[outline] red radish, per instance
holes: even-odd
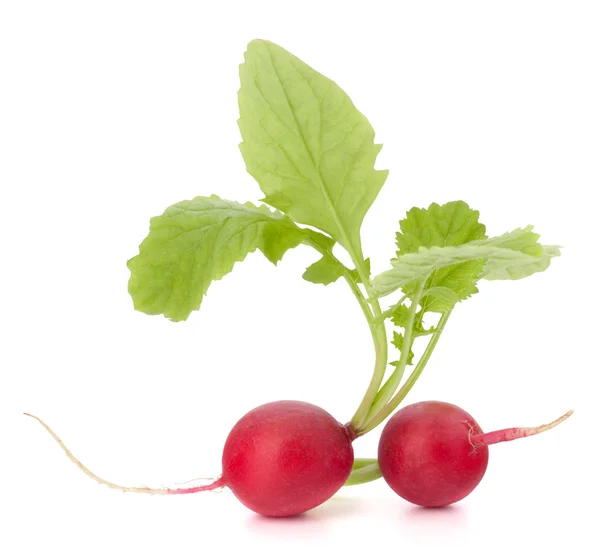
[[[381,472],[388,485],[400,496],[412,503],[426,507],[441,507],[457,502],[471,493],[484,476],[488,462],[488,445],[534,435],[554,427],[572,415],[572,410],[552,423],[534,428],[509,428],[485,434],[472,416],[457,406],[449,403],[434,401],[429,401],[409,405],[398,411],[387,423],[382,433],[379,444],[378,459]]]
[[[280,401],[263,405],[247,413],[232,429],[226,441],[223,453],[223,479],[240,501],[255,512],[268,516],[287,516],[299,514],[320,505],[335,494],[343,485],[351,472],[354,456],[352,445],[353,434],[325,411],[309,403],[293,401]]]
[[[245,506],[262,515],[276,517],[297,515],[321,504],[334,495],[344,484],[350,474],[354,458],[352,442],[355,437],[349,426],[343,426],[324,410],[312,404],[296,401],[278,401],[265,404],[250,411],[235,424],[226,440],[222,457],[223,473],[212,485],[174,489],[167,488],[125,487],[111,483],[94,474],[75,458],[56,434],[40,419],[29,414],[44,426],[64,450],[69,458],[88,475],[100,483],[122,491],[158,494],[186,494],[228,487]]]

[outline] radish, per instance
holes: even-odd
[[[471,493],[484,476],[488,462],[488,445],[534,435],[555,427],[571,415],[572,410],[550,424],[532,428],[511,428],[485,433],[469,413],[453,404],[436,401],[427,401],[409,405],[398,411],[385,426],[379,442],[378,459],[381,472],[388,485],[400,496],[412,503],[426,507],[441,507],[457,502]]]
[[[318,506],[334,495],[345,483],[351,472],[354,458],[352,442],[355,437],[348,426],[343,426],[324,410],[310,403],[295,401],[278,401],[262,405],[250,411],[235,424],[228,436],[223,451],[222,459],[223,471],[221,477],[209,485],[175,489],[167,488],[123,487],[104,480],[89,470],[71,453],[60,439],[41,419],[29,414],[43,425],[64,450],[69,458],[85,473],[100,483],[121,491],[156,494],[188,494],[228,487],[246,507],[264,516],[277,517],[297,515]]]
[[[396,254],[387,270],[374,276],[361,241],[361,225],[387,178],[387,171],[374,168],[381,145],[376,143],[373,127],[340,87],[281,47],[263,39],[250,41],[240,68],[239,110],[240,150],[249,174],[257,181],[262,192],[260,204],[228,200],[212,194],[175,203],[150,220],[150,230],[127,265],[130,272],[128,288],[135,309],[150,315],[161,315],[178,323],[199,309],[212,283],[223,278],[250,254],[259,251],[275,266],[287,252],[298,247],[312,249],[318,256],[301,276],[308,282],[325,286],[344,280],[366,319],[374,350],[374,368],[361,401],[349,423],[343,426],[324,410],[304,402],[283,401],[263,405],[246,414],[231,430],[222,453],[222,476],[209,485],[176,489],[128,488],[104,480],[83,466],[45,423],[38,419],[76,464],[96,481],[118,490],[162,494],[184,494],[229,487],[244,505],[265,516],[287,516],[302,513],[324,502],[343,485],[361,484],[382,476],[376,460],[353,458],[352,441],[376,428],[394,412],[421,376],[456,306],[477,293],[479,280],[519,280],[545,271],[560,252],[560,247],[541,244],[531,225],[489,238],[477,212],[462,200],[410,209],[399,223]],[[535,432],[516,431],[485,435],[465,413],[422,435],[416,435],[402,461],[397,452],[410,437],[392,432],[410,410],[388,423],[379,451],[390,484],[408,484],[410,498],[425,505],[453,503],[473,489],[486,471],[487,444]],[[264,298],[265,309],[256,325],[283,325],[292,315],[284,297]],[[426,467],[431,484],[418,485],[425,475],[415,462],[421,456],[440,464]],[[390,360],[387,321],[395,325],[391,343],[400,352],[396,360]],[[385,309],[381,300],[400,291],[402,296]],[[415,357],[417,343],[427,340],[419,358]],[[323,307],[315,304],[312,312],[322,318]],[[436,442],[436,451],[427,451],[427,440]],[[303,348],[310,349],[309,339],[302,339]],[[269,301],[278,309],[269,311]]]
[[[252,510],[266,516],[289,516],[301,513],[320,505],[335,494],[344,484],[351,472],[354,456],[352,445],[353,435],[349,427],[343,426],[324,410],[309,403],[294,401],[280,401],[263,405],[249,412],[233,427],[226,441],[223,453],[223,485],[227,485],[241,502]]]

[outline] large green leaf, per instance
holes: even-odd
[[[258,249],[273,263],[277,263],[288,249],[297,246],[305,236],[305,232],[299,228],[285,215],[271,211],[265,206],[257,207],[249,203],[241,204],[211,196],[180,202],[170,207],[161,215],[151,219],[149,234],[140,245],[139,254],[128,261],[130,271],[129,290],[136,309],[149,314],[162,314],[174,321],[186,320],[192,310],[198,310],[203,297],[212,281],[220,279],[232,270],[235,263],[244,259],[248,253]]]
[[[560,255],[559,247],[553,246],[543,246],[538,243],[539,237],[530,226],[494,238],[476,241],[453,247],[437,247],[427,248],[421,247],[415,252],[401,255],[391,261],[392,268],[375,277],[373,281],[375,293],[379,296],[385,296],[416,281],[427,280],[434,271],[460,263],[478,260],[484,261],[483,268],[477,274],[464,276],[465,283],[470,283],[475,279],[501,280],[506,279],[521,279],[534,273],[544,271],[549,265],[552,258]]]
[[[373,169],[381,145],[374,144],[374,130],[340,87],[279,46],[267,41],[255,40],[248,45],[244,63],[240,66],[239,125],[243,141],[240,147],[248,171],[258,182],[266,196],[265,202],[286,213],[297,222],[313,226],[327,233],[352,253],[360,254],[360,227],[365,215],[384,183],[388,172]]]

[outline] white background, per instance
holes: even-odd
[[[91,554],[260,552],[265,553],[374,553],[386,551],[413,553],[598,552],[592,518],[598,496],[597,455],[598,207],[600,120],[598,3],[593,1],[417,2],[154,2],[8,1],[0,8],[0,162],[2,247],[1,456],[2,554]],[[438,399],[456,403],[472,413],[485,430],[547,422],[572,407],[577,413],[559,428],[541,436],[492,447],[488,473],[473,495],[446,511],[421,511],[397,497],[382,481],[345,491],[302,518],[269,521],[251,514],[228,492],[166,498],[118,493],[99,486],[79,472],[38,425],[20,414],[24,409],[44,417],[84,462],[106,478],[128,485],[161,485],[220,474],[220,451],[230,427],[248,410],[266,401],[291,398],[314,402],[345,422],[351,417],[369,380],[373,355],[369,334],[360,312],[343,281],[323,288],[299,278],[316,256],[304,246],[288,253],[277,269],[256,253],[210,289],[201,311],[182,324],[134,312],[127,291],[127,265],[147,231],[149,218],[177,201],[214,193],[236,201],[259,200],[261,191],[245,170],[237,146],[237,72],[248,40],[264,37],[283,46],[341,85],[370,120],[384,146],[377,167],[391,169],[388,181],[362,226],[365,250],[378,274],[393,254],[397,222],[411,206],[462,199],[478,209],[491,235],[533,223],[545,242],[564,245],[564,254],[547,272],[519,282],[483,283],[480,294],[456,308],[429,366],[407,401]],[[354,443],[358,456],[374,456],[379,430]]]

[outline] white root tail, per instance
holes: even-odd
[[[90,470],[78,459],[73,454],[59,437],[43,420],[36,416],[25,412],[24,414],[38,421],[54,439],[73,463],[79,467],[82,472],[99,483],[113,489],[124,492],[142,493],[160,495],[182,494],[193,493],[204,491],[209,491],[225,487],[225,482],[222,476],[211,484],[203,486],[184,488],[160,488],[138,487],[127,487],[116,484],[102,478]]]

